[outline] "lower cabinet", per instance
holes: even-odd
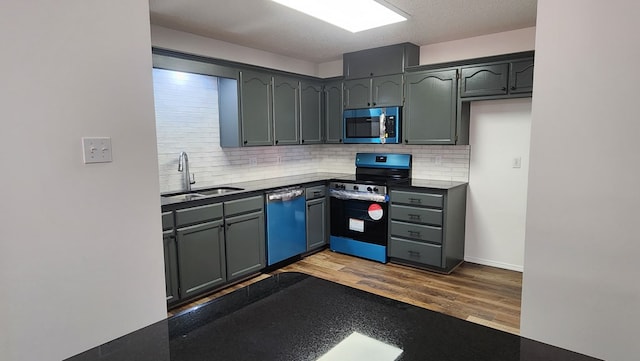
[[[325,186],[320,186],[316,187],[310,187],[306,189],[306,229],[307,251],[317,249],[327,244],[327,232],[328,222],[327,224],[328,215],[326,195],[326,190]]]
[[[428,269],[440,272],[449,273],[464,260],[464,235],[466,207],[466,183],[448,190],[423,188],[401,189],[392,189],[390,193],[390,214],[388,254],[390,261]]]
[[[175,303],[179,298],[177,253],[177,248],[173,218],[173,212],[164,212],[162,215],[163,237],[165,274],[166,292],[166,300],[168,304]]]
[[[181,209],[171,212],[162,213],[164,246],[165,272],[167,302],[169,306],[215,289],[249,274],[256,273],[265,267],[265,242],[264,197],[260,195],[225,202]]]
[[[226,282],[225,261],[225,249],[223,227],[223,220],[218,220],[192,226],[177,229],[178,258],[180,291],[180,297],[184,298],[210,290]]]
[[[264,208],[264,201],[262,196],[258,196],[223,203],[225,207],[226,263],[227,276],[229,281],[236,279],[249,274],[254,273],[265,267],[265,231]]]

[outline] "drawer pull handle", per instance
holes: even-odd
[[[323,193],[319,191],[314,191],[313,194],[315,196],[321,195]]]
[[[412,204],[413,203],[421,204],[421,199],[419,198],[409,198],[409,200]]]
[[[410,257],[415,257],[419,258],[420,256],[420,252],[411,250],[409,250],[408,253]]]
[[[421,218],[422,217],[418,214],[408,214],[409,218],[412,220],[420,220]]]
[[[420,232],[418,231],[413,231],[409,230],[408,232],[410,236],[416,237],[420,237]]]

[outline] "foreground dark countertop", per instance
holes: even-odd
[[[463,320],[299,273],[282,273],[237,290],[196,308],[189,310],[68,359],[68,361],[124,361],[263,360],[293,361],[316,360],[354,331],[402,349],[402,353],[397,360],[474,361],[488,360],[505,361],[586,361],[595,359]]]

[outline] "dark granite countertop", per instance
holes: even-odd
[[[275,189],[299,185],[310,185],[314,183],[325,182],[331,180],[356,180],[355,174],[335,173],[311,173],[292,176],[271,178],[260,180],[222,184],[214,186],[202,187],[194,187],[191,191],[196,192],[213,188],[222,187],[227,187],[242,188],[242,190],[186,201],[181,199],[173,199],[163,196],[180,193],[178,192],[168,192],[161,194],[161,203],[164,211],[170,210],[175,207],[182,207],[183,205],[196,206],[208,203],[223,201],[232,198],[244,197],[251,193],[267,192]],[[421,188],[426,188],[446,190],[468,184],[465,182],[446,181],[412,178],[410,183],[402,187]]]
[[[67,361],[143,361],[246,360],[311,361],[316,360],[349,335],[356,332],[401,349],[402,353],[396,360],[427,361],[469,361],[495,360],[500,361],[587,361],[596,359],[442,314],[299,273],[282,273],[238,290],[207,303],[70,358]]]

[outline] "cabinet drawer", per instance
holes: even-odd
[[[444,196],[440,194],[407,192],[403,191],[392,190],[391,193],[390,199],[392,203],[401,203],[411,205],[442,208],[443,206],[443,200]]]
[[[326,187],[324,186],[317,186],[313,187],[307,187],[305,191],[307,200],[324,197],[326,196]]]
[[[217,204],[213,204],[190,208],[177,210],[176,213],[176,226],[179,227],[187,225],[205,222],[214,220],[219,219],[223,217],[222,204],[218,203]]]
[[[438,267],[442,267],[442,246],[411,241],[391,237],[389,244],[389,257],[397,258],[401,259]]]
[[[392,220],[397,220],[416,223],[420,223],[436,225],[442,226],[442,210],[440,209],[421,208],[398,205],[391,205],[391,216]]]
[[[262,195],[258,196],[246,198],[225,202],[224,203],[224,211],[226,217],[241,214],[259,211],[262,211],[264,208],[264,199]]]
[[[173,228],[174,228],[173,212],[163,212],[162,215],[162,227],[163,231],[169,230]]]
[[[391,223],[391,235],[423,241],[437,243],[442,243],[442,228],[416,224],[393,221]]]

